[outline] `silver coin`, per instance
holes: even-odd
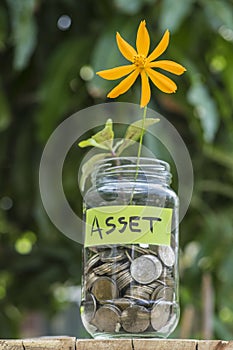
[[[87,274],[85,280],[85,288],[86,290],[90,290],[95,280],[97,280],[99,278],[96,274],[92,272],[92,273]]]
[[[157,280],[147,285],[149,287],[153,289],[152,291],[153,293],[153,290],[159,286],[164,285],[165,285],[165,283],[159,280]]]
[[[159,246],[158,251],[159,256],[162,261],[166,266],[170,267],[174,266],[175,262],[175,254],[173,250],[170,246],[166,246],[162,245],[164,246]]]
[[[148,284],[159,278],[161,274],[162,270],[162,265],[160,261],[154,256],[148,255],[143,255],[133,260],[130,267],[130,271],[133,278],[136,282],[143,284]]]
[[[133,279],[129,272],[127,271],[117,279],[117,285],[120,291],[123,289],[129,284],[133,281]]]
[[[132,304],[138,306],[142,306],[146,308],[149,308],[151,304],[151,301],[150,300],[142,299],[141,297],[135,296],[130,296],[126,297],[128,298],[131,300]],[[126,295],[124,296],[125,298],[126,296]]]
[[[125,309],[131,305],[132,305],[132,301],[128,299],[123,297],[124,298],[119,298],[110,300],[109,302],[110,304],[115,306],[119,308],[120,310],[124,310]]]
[[[129,263],[130,265],[129,261],[124,262],[126,263],[122,263],[114,264],[111,268],[110,272],[106,273],[110,275],[116,274],[123,270],[124,270],[129,267]]]
[[[158,285],[154,290],[152,294],[151,295],[151,300],[155,301],[160,298],[157,297],[157,296],[160,291],[164,289],[164,286],[162,285]]]
[[[115,306],[106,304],[98,309],[96,312],[94,320],[91,322],[102,332],[108,332],[112,333],[119,332],[120,328],[120,317],[121,311]]]
[[[174,330],[177,323],[178,323],[178,319],[177,315],[171,312],[170,318],[169,319],[167,323],[166,322],[166,326],[162,327],[159,331],[163,333],[170,333],[173,328]]]
[[[86,295],[85,299],[81,304],[81,308],[83,311],[82,316],[86,322],[89,322],[94,318],[96,310],[96,302],[95,298],[92,293],[87,292]]]
[[[173,301],[173,289],[169,287],[165,287],[161,289],[160,289],[157,294],[156,297],[158,299],[162,299],[169,302]]]
[[[111,272],[112,269],[114,265],[114,263],[106,262],[108,263],[103,263],[103,264],[94,268],[93,267],[93,272],[98,275],[103,275],[107,273]]]
[[[134,297],[135,298],[141,300],[139,299],[148,300],[150,299],[150,295],[146,292],[143,290],[141,286],[131,286],[131,287],[127,289],[124,296],[130,298]]]
[[[87,262],[84,270],[84,273],[88,273],[91,268],[97,264],[100,259],[99,256],[99,254],[97,254],[93,255]]]
[[[159,301],[155,303],[151,311],[151,324],[154,330],[158,331],[164,327],[165,327],[170,317],[171,311],[171,303],[166,302],[161,300],[159,300]]]
[[[148,310],[145,307],[137,305],[134,305],[127,308],[122,312],[121,317],[121,323],[123,328],[126,332],[133,333],[139,333],[143,332],[149,327],[150,321],[150,314]]]
[[[120,261],[126,258],[126,257],[125,253],[123,249],[118,249],[115,247],[110,248],[112,249],[107,249],[99,253],[100,259],[103,262],[113,262]]]

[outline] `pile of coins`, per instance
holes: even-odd
[[[86,326],[90,326],[94,332],[122,333],[161,332],[166,329],[175,317],[174,306],[176,300],[175,289],[175,280],[174,271],[176,260],[174,250],[169,246],[149,246],[145,248],[138,245],[127,245],[123,246],[112,246],[90,247],[85,249],[84,288],[83,287],[82,316],[83,320]]]

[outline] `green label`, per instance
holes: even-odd
[[[142,243],[147,244],[166,245],[170,245],[171,232],[172,214],[173,210],[170,208],[163,208],[151,206],[135,206],[108,206],[92,208],[86,210],[86,218],[85,247],[98,245],[121,244],[137,244]]]

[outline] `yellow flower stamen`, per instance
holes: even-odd
[[[146,63],[146,59],[144,55],[135,55],[133,59],[133,61],[134,65],[138,68],[144,68]]]

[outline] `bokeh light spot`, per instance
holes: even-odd
[[[0,208],[4,210],[8,210],[12,208],[13,204],[13,200],[9,197],[7,196],[5,196],[1,198],[0,203]]]
[[[70,17],[71,16],[65,15],[61,15],[63,16],[60,16],[57,22],[57,26],[60,30],[65,31],[69,29],[72,23],[72,21]]]
[[[37,239],[35,234],[33,232],[29,231],[27,231],[21,237],[16,240],[15,244],[15,248],[18,253],[24,255],[24,254],[28,254],[31,252],[33,244],[35,243]]]
[[[219,316],[222,322],[227,323],[228,323],[232,324],[233,322],[233,312],[230,308],[226,307],[224,307],[220,310],[219,315]]]
[[[233,30],[224,25],[222,25],[219,29],[219,31],[218,29],[220,35],[227,41],[233,42]]]
[[[213,57],[210,63],[210,67],[213,72],[220,72],[224,70],[227,65],[227,62],[225,57],[221,55],[219,55],[214,57]]]
[[[94,72],[92,68],[92,67],[86,65],[84,66],[80,69],[80,75],[83,80],[88,81],[92,80],[94,76]]]

